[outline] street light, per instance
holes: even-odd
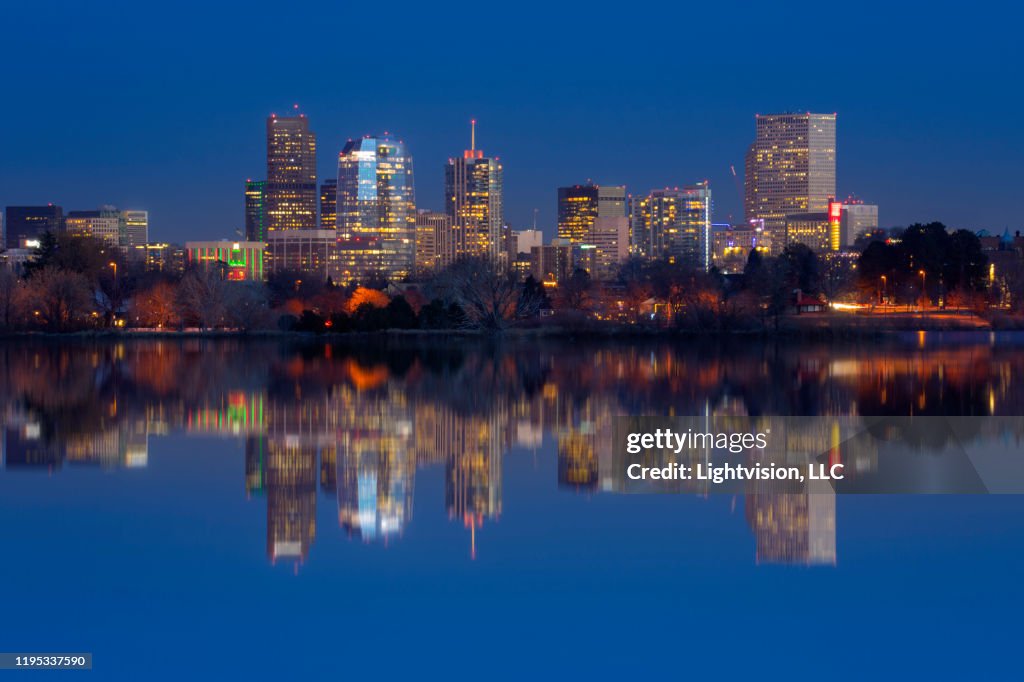
[[[887,289],[887,279],[886,275],[881,275],[880,279],[881,281],[881,285],[882,289],[880,297],[880,303],[884,305],[885,301],[885,296]]]
[[[112,261],[107,265],[113,269],[113,274],[115,281],[117,277],[117,263]]]

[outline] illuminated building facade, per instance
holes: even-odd
[[[267,181],[256,181],[248,180],[245,187],[245,236],[248,241],[266,241],[267,235],[266,194]]]
[[[452,235],[451,218],[447,214],[421,210],[416,214],[416,248],[415,265],[416,273],[421,276],[444,268],[452,262],[451,239]]]
[[[142,245],[138,245],[127,251],[128,257],[143,264],[146,271],[173,273],[180,273],[184,270],[185,256],[185,251],[182,245],[166,243],[147,243]]]
[[[305,274],[324,282],[331,274],[331,268],[336,252],[336,232],[332,230],[291,230],[286,232],[271,233],[266,243],[267,265],[269,273],[286,271]]]
[[[787,216],[785,220],[785,245],[802,243],[816,253],[823,253],[831,250],[833,239],[833,224],[827,211],[820,213],[806,213]]]
[[[747,220],[764,220],[766,229],[770,234],[780,232],[785,228],[786,217],[790,215],[825,212],[830,198],[836,194],[836,114],[795,113],[790,114],[760,115],[756,116],[756,137],[746,154],[745,173],[745,212]]]
[[[360,281],[376,271],[394,279],[400,279],[412,274],[415,261],[415,207],[413,177],[413,160],[404,143],[386,134],[382,136],[367,136],[347,143],[339,155],[336,211],[337,217],[338,263],[336,282]]]
[[[148,211],[142,210],[123,210],[121,213],[120,242],[120,246],[130,249],[148,244]]]
[[[713,263],[723,274],[739,274],[743,272],[752,250],[756,249],[763,255],[767,256],[770,251],[769,241],[759,220],[751,224],[713,226],[712,235],[712,257]]]
[[[272,562],[283,559],[301,562],[305,560],[316,535],[316,512],[317,454],[315,448],[303,443],[301,438],[271,437],[267,442],[265,479],[267,503],[267,553]]]
[[[640,255],[652,259],[665,259],[707,271],[711,264],[711,221],[712,203],[710,185],[706,182],[683,188],[653,190],[648,196],[634,199],[631,231]]]
[[[573,243],[586,244],[594,247],[594,267],[588,270],[595,279],[609,279],[616,274],[620,263],[628,256],[629,244],[629,222],[626,216],[626,192],[624,186],[600,186],[590,184],[558,188],[558,236]]]
[[[203,268],[217,267],[223,269],[225,279],[233,281],[263,281],[265,276],[263,258],[265,245],[261,242],[235,241],[220,240],[222,241],[186,242],[185,248],[187,265]]]
[[[5,241],[7,249],[34,248],[36,242],[47,232],[57,233],[63,228],[63,208],[50,204],[45,206],[6,206],[5,211]],[[26,242],[30,243],[27,247]]]
[[[325,179],[320,186],[320,229],[325,230],[336,230],[337,179]]]
[[[502,236],[504,223],[503,204],[503,167],[497,158],[485,157],[483,151],[475,148],[475,120],[470,149],[465,151],[462,156],[449,159],[445,169],[445,197],[446,211],[452,222],[453,237],[451,247],[453,260],[463,256],[484,256],[496,263],[501,263],[505,253]]]
[[[626,216],[626,195],[625,186],[601,186],[590,184],[558,188],[558,237],[575,243],[579,242],[588,243],[595,220],[600,217],[615,218]]]
[[[267,234],[279,231],[303,229],[310,230],[317,228],[316,135],[309,128],[309,122],[305,115],[282,117],[271,115],[266,122],[267,146],[267,176],[264,201]]]
[[[72,236],[97,238],[112,246],[118,246],[121,242],[122,219],[120,211],[107,205],[98,210],[88,211],[70,211],[64,219],[65,231]]]

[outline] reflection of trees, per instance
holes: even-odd
[[[463,419],[478,417],[507,431],[513,421],[566,437],[564,464],[573,468],[572,477],[592,484],[594,430],[580,431],[581,423],[600,422],[613,414],[700,414],[725,412],[752,415],[871,415],[1014,414],[1024,401],[1017,377],[1024,369],[1024,353],[985,345],[921,350],[899,346],[808,345],[737,340],[721,343],[652,341],[579,343],[535,340],[484,340],[437,337],[416,340],[380,336],[331,342],[224,339],[28,341],[4,344],[0,353],[0,397],[8,414],[27,414],[50,440],[108,430],[124,420],[145,420],[156,414],[171,427],[195,423],[188,416],[201,412],[203,428],[244,428],[248,433],[266,427],[263,411],[317,405],[307,429],[327,433],[346,411],[357,412],[367,399],[407,401],[415,409],[424,404],[438,405]],[[215,416],[257,405],[259,414]],[[924,444],[937,434],[919,434]]]

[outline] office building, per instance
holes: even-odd
[[[325,282],[329,276],[333,276],[332,265],[335,259],[336,249],[336,232],[332,230],[289,230],[270,234],[266,243],[267,272],[281,272],[285,271],[303,275]]]
[[[781,233],[785,226],[786,216],[825,212],[830,198],[836,194],[836,114],[791,113],[787,114],[760,115],[756,116],[756,136],[746,155],[745,174],[745,212],[747,220],[764,220],[765,229],[770,233]],[[774,240],[780,247],[783,240]]]
[[[372,273],[380,273],[391,279],[400,279],[412,274],[415,260],[415,208],[412,158],[403,142],[386,134],[381,136],[368,136],[347,143],[339,155],[337,193],[338,282],[360,281]]]
[[[104,206],[97,210],[68,212],[64,220],[65,230],[69,235],[80,237],[91,237],[99,239],[112,246],[120,245],[123,226],[121,212],[112,206]]]
[[[320,186],[320,229],[325,230],[336,230],[336,224],[337,179],[325,179]]]
[[[566,280],[572,273],[577,265],[579,245],[575,245],[565,239],[553,239],[551,244],[531,247],[531,273],[535,280],[542,282],[549,286],[553,286]]]
[[[796,244],[803,244],[816,253],[823,253],[831,250],[831,223],[827,212],[819,213],[804,213],[787,216],[785,223],[785,245]]]
[[[446,212],[452,220],[454,257],[469,256],[484,256],[499,264],[503,261],[505,252],[502,241],[502,230],[504,225],[503,204],[503,166],[496,157],[487,157],[475,145],[475,120],[472,124],[470,149],[464,151],[462,156],[449,159],[445,171],[445,196]]]
[[[299,229],[312,230],[317,228],[316,136],[309,128],[309,122],[304,114],[289,117],[270,116],[266,122],[267,140],[267,175],[265,193],[265,213],[267,233]]]
[[[588,243],[594,222],[598,217],[615,218],[626,216],[626,197],[625,186],[602,186],[589,184],[558,188],[558,237],[576,243]]]
[[[143,246],[148,243],[148,211],[142,210],[122,210],[121,214],[120,237],[120,245],[128,249],[132,249],[138,246]]]
[[[451,219],[447,214],[423,210],[419,210],[416,216],[416,245],[415,268],[417,275],[423,276],[441,269],[451,264],[453,253],[451,246],[451,238],[452,234]]]
[[[27,248],[33,248],[46,232],[58,233],[62,229],[63,223],[63,209],[59,206],[50,204],[43,206],[6,206],[4,226],[6,248],[10,249]]]
[[[247,240],[261,242],[267,240],[266,195],[267,181],[257,181],[247,180],[245,188],[245,235]]]
[[[221,240],[219,241],[206,241],[186,242],[185,246],[186,262],[189,267],[195,267],[205,269],[220,268],[224,279],[234,281],[264,281],[264,244],[260,242],[236,241]]]
[[[712,257],[713,263],[723,274],[741,274],[744,270],[752,251],[756,249],[763,257],[770,254],[770,244],[759,220],[752,223],[733,225],[714,225],[712,231],[713,238]]]
[[[671,262],[707,270],[711,263],[711,192],[708,181],[682,188],[652,190],[647,196],[632,200],[631,232],[639,254],[650,259],[667,259]]]
[[[527,229],[529,230],[514,231],[514,236],[516,243],[516,249],[517,253],[531,253],[532,247],[539,247],[543,245],[543,235],[541,231],[536,229]]]
[[[879,225],[878,218],[878,206],[866,204],[862,201],[851,197],[842,203],[842,231],[844,238],[843,246],[850,246],[860,237],[877,229]]]

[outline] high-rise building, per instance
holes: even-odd
[[[862,200],[849,198],[842,204],[842,231],[845,239],[844,246],[852,245],[856,239],[878,228],[878,206],[865,204]]]
[[[472,121],[471,148],[463,152],[463,156],[449,159],[445,171],[446,186],[445,191],[446,213],[451,217],[453,233],[452,245],[454,258],[465,256],[485,256],[499,264],[504,258],[502,232],[504,224],[503,205],[503,166],[496,157],[485,157],[483,151],[475,148],[475,121]]]
[[[148,211],[142,210],[122,210],[121,215],[120,240],[120,246],[130,249],[133,249],[138,246],[144,246],[148,241]]]
[[[331,179],[325,179],[320,186],[320,229],[325,230],[336,230],[336,223],[337,181],[336,177]]]
[[[265,195],[265,211],[267,232],[297,229],[317,229],[316,136],[310,129],[307,117],[301,114],[293,117],[279,117],[272,114],[267,120],[267,175]]]
[[[339,155],[336,210],[337,216],[338,266],[335,278],[338,282],[357,281],[376,271],[396,280],[413,273],[415,254],[415,207],[413,177],[413,160],[403,142],[386,134],[382,136],[369,136],[347,143]]]
[[[626,217],[626,195],[625,186],[602,186],[589,184],[558,188],[558,237],[576,243],[587,243],[594,221],[600,217],[613,218]]]
[[[415,268],[418,275],[422,275],[439,270],[450,264],[452,260],[451,239],[452,231],[450,218],[447,214],[423,210],[419,210],[416,216],[416,247]]]
[[[63,211],[61,207],[51,204],[44,206],[7,206],[5,210],[5,237],[6,247],[10,249],[26,248],[26,242],[37,242],[47,231],[55,234],[61,230],[63,225]]]
[[[245,236],[248,241],[266,241],[267,235],[266,194],[267,181],[247,180],[245,188]]]
[[[112,206],[104,206],[97,210],[85,211],[69,211],[64,219],[65,231],[70,235],[80,237],[92,237],[100,239],[109,245],[116,246],[121,243],[122,225],[122,219],[121,212]]]
[[[712,201],[709,183],[705,181],[695,185],[683,188],[652,190],[648,196],[634,199],[632,203],[632,236],[641,255],[653,259],[667,258],[672,261],[707,270],[711,263],[711,223]]]
[[[785,227],[786,216],[800,214],[825,212],[830,198],[836,194],[836,114],[791,113],[786,114],[760,115],[756,116],[756,136],[746,155],[745,190],[745,212],[747,220],[764,220],[764,227],[770,233],[780,234]],[[785,242],[780,239],[773,239],[775,245]]]

